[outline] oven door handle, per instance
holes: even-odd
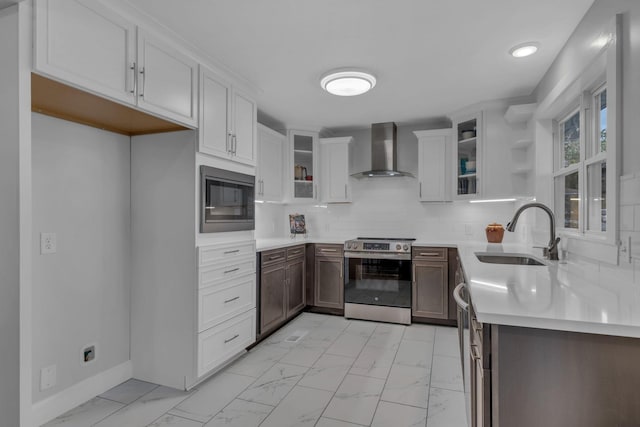
[[[345,258],[364,259],[378,259],[401,260],[411,260],[411,254],[398,254],[376,253],[367,253],[345,252],[344,255]]]
[[[465,287],[465,283],[461,281],[456,287],[453,292],[453,295],[456,302],[460,309],[466,312],[468,309],[468,303],[464,301],[464,300],[460,294],[461,290]]]

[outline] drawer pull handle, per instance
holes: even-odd
[[[227,251],[224,252],[225,256],[227,254],[237,253],[241,251],[238,249],[235,250]]]
[[[269,257],[269,261],[279,259],[283,257],[279,255],[274,255],[276,256],[271,256]]]
[[[241,297],[237,296],[235,297],[224,301],[225,304],[232,302],[239,299]]]
[[[323,252],[337,252],[337,249],[331,249],[321,248],[323,249],[319,249]]]
[[[238,271],[241,268],[235,268],[230,270],[224,271],[224,274],[227,274]]]
[[[426,256],[430,257],[434,256],[438,256],[442,255],[438,252],[421,252],[417,255],[420,256]]]
[[[301,250],[296,250],[298,251],[292,251],[291,254],[293,254],[293,255],[301,253]]]
[[[224,342],[225,344],[230,342],[234,340],[239,337],[239,334],[234,335],[232,338],[230,338],[225,340]]]

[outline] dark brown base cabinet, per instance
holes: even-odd
[[[634,338],[509,326],[483,324],[477,321],[472,304],[469,304],[470,313],[471,405],[471,427],[527,427],[550,426],[583,427],[618,426],[640,426],[640,339]]]
[[[449,319],[449,275],[448,248],[413,247],[412,252],[413,279],[412,286],[412,314],[413,318],[435,319]]]
[[[260,303],[259,329],[258,336],[262,337],[271,332],[292,317],[299,313],[306,305],[305,279],[306,275],[305,264],[305,244],[287,248],[261,252],[261,263],[259,287]]]
[[[314,306],[341,310],[344,309],[344,270],[343,245],[315,244],[314,283]]]

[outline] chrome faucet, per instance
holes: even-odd
[[[549,247],[543,248],[543,255],[550,260],[558,260],[558,245],[560,238],[555,236],[555,217],[551,209],[542,203],[528,203],[519,208],[515,213],[511,221],[507,225],[507,231],[512,232],[514,231],[519,217],[524,210],[531,207],[537,207],[543,210],[548,214],[550,221],[550,238],[548,246]]]

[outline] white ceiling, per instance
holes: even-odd
[[[410,123],[441,116],[482,101],[530,95],[591,4],[593,0],[392,0],[128,0],[131,4],[171,29],[259,88],[258,107],[263,113],[289,126],[308,129],[366,127],[371,123],[390,121]],[[378,84],[370,93],[356,97],[336,97],[324,92],[319,85],[319,77],[328,70],[348,66],[368,69],[378,77]],[[541,49],[535,56],[522,59],[512,58],[507,52],[512,46],[527,41],[538,41]]]

